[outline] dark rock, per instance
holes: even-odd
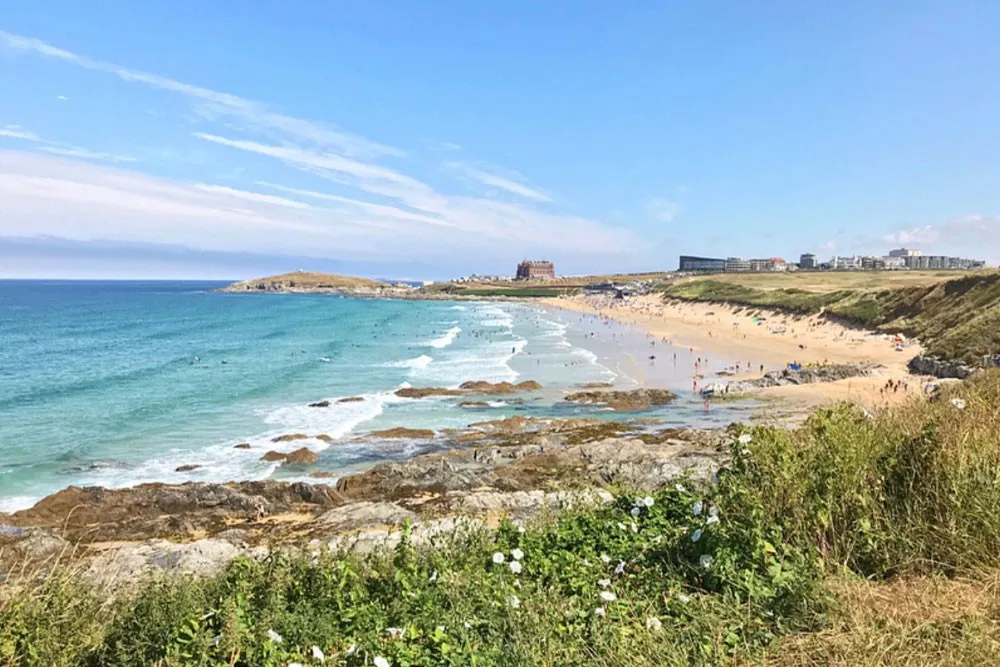
[[[300,433],[296,433],[294,434],[288,434],[279,436],[272,439],[272,442],[277,443],[287,442],[308,439],[309,437],[308,435]]]
[[[616,411],[629,411],[646,410],[671,403],[677,396],[671,392],[663,389],[644,388],[628,391],[589,391],[575,392],[566,396],[567,401],[580,404],[605,406]]]
[[[461,396],[465,392],[461,391],[438,387],[426,388],[419,388],[409,387],[399,389],[394,392],[396,396],[404,398],[420,399],[421,398],[436,396]]]
[[[930,356],[919,355],[908,361],[908,368],[912,374],[929,375],[938,378],[949,378],[966,379],[978,370],[960,360],[951,360]]]
[[[261,457],[260,461],[271,462],[284,461],[287,457],[286,453],[271,450],[266,453]]]
[[[248,443],[239,443],[234,446],[234,449],[250,449],[251,447],[252,446]]]
[[[337,403],[363,402],[365,399],[359,396],[353,397],[347,397],[339,399]]]
[[[198,464],[186,464],[175,468],[175,472],[189,472],[197,470],[201,468],[202,466]]]
[[[458,404],[458,407],[462,408],[473,409],[484,409],[490,407],[489,403],[482,401],[463,401]]]
[[[317,408],[326,408],[330,406],[330,401],[326,400],[321,401],[308,404],[308,407]]]
[[[397,427],[389,429],[370,432],[368,435],[375,438],[392,439],[429,439],[434,438],[436,434],[434,430],[428,429],[414,429],[402,427]]]
[[[469,393],[478,394],[499,395],[542,390],[542,385],[535,381],[531,380],[515,384],[507,382],[492,383],[484,381],[468,381],[461,384],[459,388]]]
[[[313,452],[307,448],[303,447],[292,452],[286,455],[284,462],[284,464],[309,464],[314,463],[318,460],[318,456]]]

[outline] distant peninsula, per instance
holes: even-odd
[[[403,283],[393,284],[371,279],[313,272],[300,271],[236,282],[224,287],[220,291],[230,293],[316,293],[339,294],[358,296],[398,296],[412,293],[413,288]]]

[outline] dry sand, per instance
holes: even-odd
[[[585,296],[544,299],[545,305],[581,313],[593,314],[640,326],[656,339],[667,339],[677,346],[701,349],[733,359],[746,359],[755,371],[750,377],[758,376],[761,363],[769,370],[783,368],[792,361],[841,363],[874,362],[884,366],[885,370],[871,377],[808,385],[777,387],[760,391],[762,395],[787,399],[801,407],[810,407],[842,400],[849,400],[871,407],[899,401],[908,394],[919,393],[923,382],[907,372],[906,361],[922,351],[918,343],[911,341],[899,352],[890,336],[851,328],[828,321],[819,316],[799,317],[768,311],[705,303],[666,303],[656,294],[622,300],[606,297]],[[889,379],[904,380],[909,390],[885,394],[880,391]],[[755,314],[767,318],[762,323],[752,322]]]

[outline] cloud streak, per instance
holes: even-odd
[[[136,158],[92,150],[69,144],[44,139],[37,134],[16,125],[7,125],[0,129],[0,137],[28,142],[36,145],[37,149],[51,154],[86,159],[91,159],[112,162],[135,162]]]
[[[461,162],[452,162],[445,165],[450,168],[455,170],[466,177],[477,181],[487,186],[495,188],[526,198],[541,202],[551,202],[552,198],[545,193],[530,187],[514,179]],[[514,174],[519,178],[519,174]]]

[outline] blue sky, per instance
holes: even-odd
[[[1000,262],[1000,3],[983,1],[709,2],[277,2],[109,1],[96,3],[7,0],[0,11],[0,276],[113,277],[242,277],[284,269],[311,268],[389,276],[441,278],[471,272],[508,272],[521,257],[552,258],[565,273],[676,268],[677,254],[780,256],[882,253],[899,244]]]

